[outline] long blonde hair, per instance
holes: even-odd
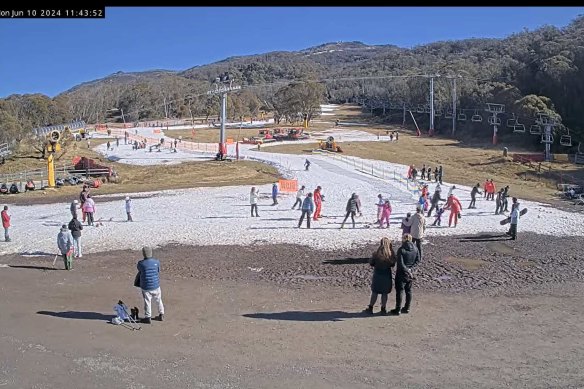
[[[377,260],[384,262],[389,262],[390,264],[395,263],[395,254],[393,249],[393,245],[390,239],[386,237],[382,238],[379,246],[374,253],[373,257]]]

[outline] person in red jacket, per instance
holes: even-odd
[[[453,226],[452,225],[453,220],[454,218],[454,224],[455,228],[457,226],[458,216],[461,211],[462,207],[462,206],[459,200],[456,196],[452,195],[451,194],[448,198],[445,209],[450,209],[449,222],[449,227]]]
[[[4,229],[5,235],[5,240],[6,242],[10,242],[11,240],[9,236],[10,219],[10,215],[8,213],[8,206],[4,206],[3,210],[0,214],[1,214],[2,224]]]
[[[314,192],[313,196],[313,200],[315,205],[315,211],[313,217],[313,221],[317,221],[320,217],[321,215],[320,214],[322,206],[322,197],[321,190],[322,190],[321,186],[317,186],[317,187]]]
[[[489,179],[486,179],[486,180],[483,185],[484,191],[484,199],[485,197],[488,201],[488,195],[490,192],[490,184]]]
[[[487,200],[491,200],[493,201],[495,200],[494,196],[496,192],[496,186],[493,181],[492,178],[489,183],[489,185],[490,191],[488,197],[487,195]]]

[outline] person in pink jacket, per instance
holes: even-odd
[[[383,224],[385,220],[386,226],[386,228],[389,228],[390,222],[390,217],[392,210],[389,200],[386,200],[383,206],[382,211],[380,222],[380,228],[383,228]]]
[[[91,199],[91,195],[87,195],[87,198],[82,207],[83,212],[86,214],[89,227],[90,226],[92,226],[94,221],[95,204],[92,198]]]

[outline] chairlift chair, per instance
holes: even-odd
[[[560,140],[560,145],[567,147],[571,147],[572,146],[571,137],[569,134],[569,130],[568,133],[564,135],[561,135]]]
[[[446,119],[450,119],[453,118],[453,113],[451,109],[447,109],[444,115],[445,120]]]
[[[482,122],[483,118],[482,117],[478,112],[478,110],[475,110],[475,111],[472,117],[471,116],[471,121],[474,122]]]
[[[424,113],[425,110],[423,104],[422,106],[421,104],[417,106],[417,113]]]
[[[553,135],[543,133],[545,134],[541,134],[541,143],[550,143],[550,144],[554,142],[554,140]]]
[[[507,119],[507,121],[506,123],[507,127],[512,128],[510,127],[515,127],[517,123],[517,121],[514,113],[511,113],[511,117]]]
[[[501,125],[501,121],[500,118],[491,116],[488,119],[489,124],[492,125]]]
[[[466,115],[461,109],[460,112],[458,115],[457,120],[460,121],[465,121],[467,120]]]
[[[439,117],[442,116],[443,112],[443,109],[441,108],[436,108],[435,111],[435,116]]]
[[[431,111],[431,107],[428,105],[426,105],[424,109],[425,114],[426,113],[430,113]]]
[[[541,135],[542,133],[541,126],[538,125],[538,124],[534,124],[530,126],[530,134],[537,135]],[[542,143],[545,143],[543,140],[542,141]]]
[[[525,133],[526,129],[524,124],[518,123],[517,120],[515,124],[513,127],[513,132],[518,133]]]

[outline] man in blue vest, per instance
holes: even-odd
[[[142,323],[151,324],[151,301],[153,298],[157,305],[159,314],[155,319],[160,321],[164,321],[164,308],[162,300],[159,275],[160,271],[160,263],[158,259],[153,258],[152,249],[151,247],[145,246],[142,250],[144,259],[138,262],[137,267],[139,274],[139,285],[142,290],[142,295],[144,299],[144,312],[145,316],[142,320]]]

